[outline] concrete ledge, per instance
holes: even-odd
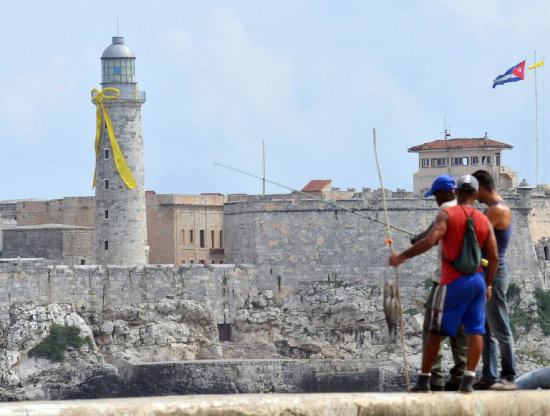
[[[195,416],[248,415],[298,415],[302,416],[317,415],[355,416],[380,415],[394,416],[439,415],[489,415],[510,416],[531,415],[535,416],[550,415],[550,391],[517,391],[515,392],[478,392],[468,395],[463,395],[456,393],[410,394],[403,393],[305,394],[224,395],[181,396],[71,401],[0,403],[0,414],[4,416],[26,416],[49,415],[75,416],[118,415],[148,416],[191,415]]]

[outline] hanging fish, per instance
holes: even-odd
[[[397,329],[399,322],[399,307],[397,293],[397,289],[395,285],[385,281],[384,289],[384,293],[383,302],[384,312],[386,320],[388,326],[389,336],[390,342],[395,341],[397,334]]]

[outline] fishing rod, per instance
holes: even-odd
[[[310,194],[305,192],[301,191],[295,189],[265,178],[243,171],[239,169],[228,166],[214,161],[214,165],[215,165],[240,173],[261,180],[286,189],[306,196],[309,198],[314,199],[333,206],[342,210],[350,212],[361,217],[365,218],[369,220],[392,228],[410,236],[414,235],[409,231],[404,229],[396,226],[391,225],[387,225],[385,222],[369,216],[329,200],[324,199]]]

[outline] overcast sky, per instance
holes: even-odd
[[[261,193],[261,182],[212,165],[215,161],[261,175],[262,139],[266,145],[267,178],[300,189],[311,179],[332,179],[335,187],[379,187],[372,143],[372,128],[376,127],[385,187],[412,189],[412,176],[418,165],[418,154],[408,153],[406,148],[443,137],[444,121],[450,126],[452,137],[489,137],[515,146],[513,150],[503,152],[503,163],[534,184],[536,180],[534,70],[526,80],[492,88],[492,79],[524,59],[532,66],[535,52],[544,57],[550,36],[550,3],[543,1],[439,0],[411,1],[117,1],[76,2],[72,1],[7,2],[3,6],[0,79],[0,200],[93,195],[95,109],[90,102],[90,90],[101,86],[100,56],[115,34],[119,17],[119,32],[137,56],[136,73],[139,88],[147,92],[147,102],[142,106],[146,188],[161,193]],[[538,72],[541,183],[550,183],[550,168],[544,164],[550,150],[544,122],[549,85],[544,70]],[[285,191],[268,184],[268,193]]]

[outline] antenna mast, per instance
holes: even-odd
[[[265,195],[266,191],[266,183],[265,164],[265,141],[262,141],[263,153],[263,181],[262,179],[263,185],[263,190],[262,194]]]
[[[446,118],[444,118],[444,132],[443,130],[445,142],[446,159],[448,175],[451,175],[451,162],[452,162],[449,157],[448,150],[448,139],[450,136],[450,128],[447,128],[446,122]]]
[[[538,188],[539,182],[539,149],[538,126],[538,103],[537,80],[537,69],[536,65],[537,61],[536,56],[536,50],[534,53],[535,65],[535,69],[534,67],[535,73],[535,113],[536,119],[535,123],[536,143],[536,182]]]

